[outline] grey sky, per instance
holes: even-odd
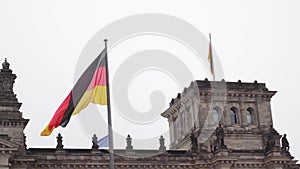
[[[58,129],[49,137],[42,138],[38,135],[51,118],[54,112],[72,87],[75,69],[78,57],[89,39],[99,30],[108,24],[126,16],[143,13],[159,13],[171,15],[185,20],[196,27],[204,34],[212,33],[213,45],[221,62],[224,72],[226,81],[235,81],[240,80],[250,82],[257,81],[266,83],[269,90],[279,91],[272,99],[272,106],[274,126],[281,134],[286,133],[291,145],[292,154],[299,159],[300,155],[300,137],[298,129],[300,116],[297,108],[300,92],[298,75],[300,74],[299,62],[300,54],[299,50],[300,28],[300,1],[277,1],[273,0],[265,1],[190,1],[185,3],[176,1],[160,1],[156,0],[148,1],[88,1],[68,1],[0,1],[0,59],[7,57],[14,72],[18,77],[16,81],[15,88],[19,101],[23,103],[21,109],[25,117],[31,119],[25,131],[28,147],[55,147],[55,135],[59,132],[63,133],[66,147],[89,147],[90,143],[76,120],[72,120],[66,129]],[[151,48],[165,40],[155,37],[147,37],[139,39],[135,39],[119,46],[119,50],[115,54],[124,52],[131,53],[138,42],[147,41],[146,45],[152,45]],[[132,87],[137,90],[129,89],[129,97],[136,98],[143,91],[138,81]],[[206,74],[202,72],[202,68],[196,69],[198,65],[190,65],[197,78],[204,79]],[[147,105],[141,107],[138,100],[148,102],[147,92],[144,98],[133,99],[133,104],[137,104],[136,109],[147,109]],[[174,97],[179,90],[165,94],[167,101]],[[189,58],[185,55],[178,55],[186,64],[190,63]],[[132,129],[127,133],[135,133],[133,137],[142,137]],[[168,76],[156,73],[163,80],[168,80]],[[156,84],[162,90],[169,87],[163,84]],[[164,49],[168,49],[174,53],[172,49],[168,48],[169,40]],[[176,90],[176,84],[170,88]],[[141,44],[137,47],[147,47]],[[175,53],[180,54],[184,49]],[[159,127],[155,133],[159,133]],[[144,77],[140,77],[142,82]]]

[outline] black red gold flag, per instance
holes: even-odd
[[[56,111],[51,120],[45,128],[41,133],[41,136],[47,136],[51,134],[53,130],[59,126],[64,127],[67,125],[71,117],[72,116],[78,114],[82,110],[87,107],[89,103],[91,103],[103,105],[107,105],[107,93],[106,89],[107,83],[106,75],[107,67],[106,63],[107,55],[106,48],[100,54],[88,67],[81,76],[68,95]]]

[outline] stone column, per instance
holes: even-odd
[[[175,141],[174,132],[174,126],[175,128],[172,116],[171,115],[168,119],[169,126],[170,132],[169,131],[170,137],[170,141],[172,145]]]
[[[6,153],[1,153],[0,156],[0,168],[3,169],[9,169],[9,161],[8,161],[11,155]]]

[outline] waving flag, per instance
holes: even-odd
[[[213,77],[213,80],[215,80],[215,74],[213,62],[212,47],[211,38],[211,34],[209,34],[209,41],[210,39],[209,44],[208,59],[208,61],[210,65],[210,72]]]
[[[107,104],[106,82],[107,82],[106,78],[107,64],[106,66],[107,53],[105,48],[100,54],[88,67],[81,76],[68,95],[56,111],[54,115],[51,120],[45,128],[41,133],[41,136],[49,136],[55,128],[59,126],[64,127],[67,125],[72,115],[78,114],[82,110],[87,107],[88,104],[91,103],[103,105]]]
[[[105,148],[109,147],[109,137],[107,134],[106,136],[98,140],[97,145],[98,143],[99,148]]]

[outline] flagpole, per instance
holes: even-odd
[[[108,61],[107,44],[107,39],[104,39],[105,44],[106,56],[105,63],[106,61],[106,80],[107,104],[108,123],[108,127],[109,143],[109,167],[110,169],[114,169],[114,159],[113,136],[112,127],[111,112],[110,95],[110,91],[109,86],[110,88],[109,81]]]
[[[215,73],[213,61],[212,45],[211,40],[211,33],[209,33],[210,46],[209,50],[211,51],[209,51],[211,56],[210,61],[211,67],[212,71],[211,69],[213,77],[213,81],[215,81]]]

